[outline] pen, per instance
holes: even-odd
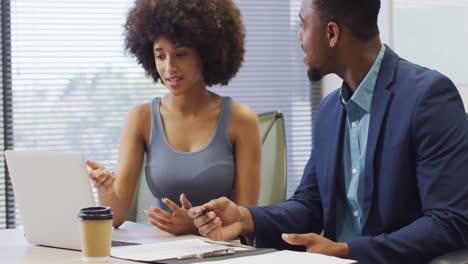
[[[199,216],[205,215],[205,214],[207,210],[208,209],[202,208],[196,212],[194,216],[196,218],[201,217]]]
[[[221,256],[233,254],[235,253],[235,250],[231,248],[227,248],[225,249],[221,249],[208,252],[197,253],[184,255],[177,257],[177,259],[200,258],[203,258]]]

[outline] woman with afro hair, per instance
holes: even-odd
[[[231,0],[137,0],[134,7],[129,11],[124,31],[126,49],[156,82],[160,82],[167,87],[169,94],[161,98],[154,98],[151,102],[134,107],[129,113],[122,132],[117,170],[113,172],[96,162],[88,160],[89,176],[97,187],[100,203],[112,207],[114,214],[113,226],[117,227],[125,221],[138,180],[143,159],[146,153],[145,172],[146,181],[155,199],[155,205],[145,210],[149,222],[160,229],[173,234],[190,234],[198,232],[186,212],[193,206],[200,205],[218,197],[225,196],[244,206],[257,204],[260,185],[261,142],[257,115],[252,109],[227,97],[219,96],[206,88],[213,85],[226,85],[236,75],[243,61],[245,32],[239,10]]]

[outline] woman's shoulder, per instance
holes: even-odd
[[[247,105],[243,103],[232,100],[231,121],[236,127],[242,128],[253,126],[258,126],[258,118],[256,113],[252,108]]]
[[[127,122],[131,122],[134,125],[141,128],[142,126],[146,126],[149,121],[151,118],[151,104],[149,103],[142,103],[144,104],[137,105],[131,108],[128,113],[127,118]]]
[[[151,111],[151,105],[148,101],[148,103],[145,103],[137,105],[131,108],[128,114],[130,116],[137,118],[144,118],[144,117],[149,115],[150,117]]]
[[[128,137],[136,137],[143,140],[147,146],[149,142],[149,137],[151,126],[151,107],[150,103],[145,103],[133,107],[129,110],[125,124],[124,130],[124,134]]]

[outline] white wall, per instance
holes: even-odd
[[[420,65],[437,70],[446,75],[454,81],[461,95],[465,105],[465,110],[468,111],[468,48],[468,7],[468,0],[434,0],[430,1],[424,0],[382,0],[382,7],[379,18],[379,26],[383,42],[391,47],[402,57]],[[335,75],[326,77],[323,81],[324,96],[341,85],[341,80]]]
[[[393,8],[394,46],[395,50],[401,56],[413,62],[438,71],[449,77],[455,83],[461,94],[465,104],[465,110],[468,104],[468,51],[466,47],[468,47],[468,0],[394,0]]]

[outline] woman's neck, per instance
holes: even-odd
[[[195,115],[200,112],[206,107],[213,98],[213,94],[205,88],[203,89],[193,89],[191,93],[186,93],[182,95],[177,95],[177,96],[170,94],[167,98],[166,103],[171,112],[178,113],[184,115]]]

